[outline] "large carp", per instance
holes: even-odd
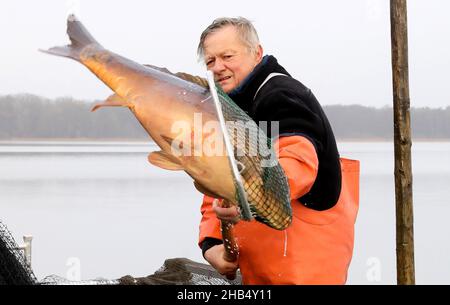
[[[95,106],[93,110],[103,106],[121,106],[128,107],[162,151],[149,153],[149,162],[167,170],[183,170],[194,179],[194,184],[199,191],[225,199],[242,207],[244,201],[239,197],[228,157],[224,149],[223,136],[218,124],[207,128],[208,122],[218,122],[218,116],[209,90],[193,82],[185,80],[155,67],[145,66],[116,54],[102,47],[91,35],[74,15],[70,15],[67,22],[67,32],[72,44],[60,47],[54,47],[44,52],[73,59],[83,64],[116,93],[104,102]],[[226,124],[235,150],[235,158],[240,165],[240,172],[250,208],[250,214],[258,220],[276,229],[285,229],[291,222],[290,196],[287,180],[276,158],[270,165],[264,164],[265,158],[275,155],[270,145],[259,145],[263,142],[270,144],[266,136],[262,141],[258,127],[225,93],[219,91],[219,97],[225,120],[237,124]],[[259,140],[254,142],[256,132]],[[243,217],[248,220],[252,217]]]

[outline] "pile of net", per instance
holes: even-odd
[[[36,277],[31,269],[26,262],[23,250],[18,245],[5,225],[0,220],[0,285],[32,285],[37,283]]]
[[[174,258],[172,259],[167,259],[164,263],[154,274],[144,277],[135,277],[128,275],[124,276],[117,280],[111,280],[100,278],[91,280],[79,281],[71,281],[59,276],[53,275],[45,277],[39,284],[50,285],[241,285],[241,277],[239,272],[235,280],[229,280],[217,273],[211,266],[193,261],[186,258]]]
[[[222,276],[215,271],[215,269],[208,265],[195,262],[186,258],[174,258],[172,259],[167,259],[162,267],[152,275],[140,278],[135,278],[128,275],[119,279],[119,284],[122,285],[197,285],[237,285],[241,284],[241,277],[238,272],[236,279],[231,281]]]
[[[241,284],[241,277],[238,272],[236,279],[231,281],[220,275],[211,266],[193,261],[186,258],[179,258],[167,259],[162,266],[153,274],[146,277],[133,277],[129,275],[124,276],[119,279],[111,279],[98,278],[91,280],[75,281],[71,281],[57,275],[50,275],[39,281],[38,281],[31,268],[26,262],[23,251],[17,244],[12,235],[5,225],[0,220],[0,285],[236,285]]]

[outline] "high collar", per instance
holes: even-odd
[[[245,79],[241,83],[238,87],[232,90],[229,95],[237,105],[241,107],[244,111],[249,112],[251,106],[253,102],[253,98],[261,84],[262,84],[269,74],[274,73],[282,73],[288,75],[289,74],[282,66],[278,64],[277,60],[274,56],[270,55],[265,55],[261,61]]]

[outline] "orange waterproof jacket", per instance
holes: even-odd
[[[359,161],[341,158],[342,184],[340,197],[335,206],[325,211],[318,211],[310,209],[299,203],[296,199],[307,193],[312,186],[317,175],[318,161],[314,146],[309,140],[301,136],[280,137],[275,144],[280,164],[283,168],[288,179],[291,193],[291,202],[293,213],[293,220],[291,224],[286,230],[278,231],[254,220],[250,222],[240,221],[234,227],[234,234],[239,247],[239,266],[244,284],[342,284],[346,282],[348,268],[352,257],[354,238],[354,225],[358,209],[359,199]],[[199,246],[206,237],[221,239],[220,223],[212,209],[213,198],[205,196],[201,207],[202,217],[200,225]]]

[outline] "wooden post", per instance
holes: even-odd
[[[390,4],[391,28],[392,70],[393,79],[394,127],[395,175],[396,209],[397,284],[402,285],[415,285],[414,255],[413,222],[412,181],[411,156],[410,106],[408,70],[408,50],[407,27],[407,11],[406,0],[391,0]]]

